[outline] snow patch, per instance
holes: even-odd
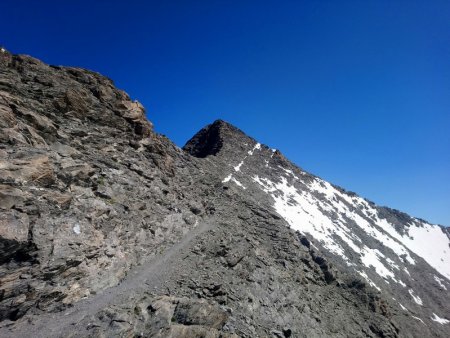
[[[293,229],[304,233],[308,233],[321,242],[326,249],[339,256],[350,266],[350,261],[345,253],[345,247],[336,240],[338,236],[351,250],[360,255],[363,264],[367,267],[372,266],[378,274],[387,280],[389,278],[399,283],[390,269],[384,262],[388,263],[393,268],[399,269],[393,260],[389,260],[379,251],[362,245],[362,240],[347,225],[348,219],[353,219],[358,226],[382,241],[396,253],[409,256],[407,249],[386,234],[370,225],[368,221],[350,210],[342,201],[343,198],[338,198],[343,194],[327,182],[317,178],[309,185],[311,190],[324,195],[326,199],[319,199],[308,190],[297,190],[294,185],[289,185],[286,178],[281,175],[280,182],[276,183],[256,175],[252,179],[261,186],[262,190],[271,195],[275,201],[274,208],[290,225]],[[335,217],[329,217],[334,213]],[[282,169],[287,172],[292,172]]]
[[[235,178],[234,179],[233,174],[228,175],[225,179],[224,177],[224,180],[222,182],[222,183],[226,183],[230,181],[235,183],[237,185],[245,190],[247,188],[244,185]]]
[[[443,284],[444,280],[435,275],[434,274],[434,278],[435,280],[443,290],[447,290],[446,286]]]
[[[382,229],[408,249],[424,259],[428,264],[439,272],[445,277],[450,280],[450,240],[439,226],[421,222],[417,220],[407,225],[405,234],[401,235],[387,220],[378,218],[377,213],[375,216],[376,225],[382,228]],[[410,258],[407,254],[406,258],[409,262]],[[377,211],[372,208],[376,212]]]
[[[423,302],[419,296],[414,295],[414,291],[415,290],[411,289],[408,291],[411,296],[418,305],[422,306],[423,304]]]
[[[226,183],[230,181],[232,178],[232,174],[229,175],[225,178],[223,179],[222,183]]]
[[[394,273],[389,270],[382,262],[381,259],[385,257],[379,250],[375,249],[369,249],[365,246],[361,253],[361,259],[363,264],[368,267],[372,266],[376,270],[377,274],[386,279],[391,277],[396,282]]]
[[[433,317],[431,317],[431,321],[432,320],[439,323],[439,324],[444,325],[450,323],[450,320],[444,319],[446,318],[442,318],[438,316],[434,313],[433,312]]]
[[[78,235],[82,232],[81,231],[80,225],[81,224],[77,223],[73,226],[73,232]]]
[[[292,171],[279,166],[288,176],[283,175],[274,181],[256,175],[251,178],[259,184],[262,190],[271,195],[274,200],[274,208],[287,222],[295,230],[309,234],[321,243],[327,250],[339,256],[350,266],[351,262],[346,255],[352,255],[350,250],[359,255],[364,265],[373,268],[388,284],[391,279],[406,288],[406,283],[395,277],[397,272],[404,272],[410,276],[406,263],[416,265],[412,252],[423,258],[428,263],[445,277],[450,279],[450,241],[440,227],[415,220],[405,228],[406,233],[402,235],[396,230],[395,226],[385,219],[381,218],[376,207],[361,197],[348,194],[336,188],[329,183],[319,178],[315,178],[309,182],[293,181],[295,185],[308,185],[299,189],[287,182],[293,177],[298,180]],[[387,257],[373,247],[364,246],[361,239],[357,234],[362,231],[393,252],[398,257]],[[325,198],[318,198],[317,194],[321,195]]]
[[[424,324],[425,324],[423,320],[420,318],[415,316],[411,316],[415,319],[418,320]]]
[[[281,166],[277,166],[281,169],[286,173],[292,176],[296,179],[298,180],[299,178],[300,177],[296,176],[292,170],[285,169],[285,168]]]
[[[398,303],[400,306],[402,310],[407,311],[408,311],[406,307],[405,307],[400,303]]]
[[[381,289],[368,277],[366,273],[361,271],[357,271],[369,284],[370,285],[375,288],[379,291],[381,292]]]
[[[396,265],[394,261],[389,258],[386,258],[387,263],[393,268],[397,270],[400,270],[400,268],[397,264]]]
[[[398,257],[404,257],[411,264],[415,264],[415,262],[411,256],[409,252],[404,245],[403,245],[397,240],[393,238],[379,228],[384,229],[378,222],[375,222],[376,226],[371,225],[367,220],[356,213],[350,212],[346,214],[349,218],[354,220],[357,225],[362,229],[369,235],[376,239],[380,242],[386,247],[391,249]],[[363,207],[367,202],[361,199],[363,202]],[[369,214],[366,208],[365,215]]]
[[[324,194],[327,199],[332,200],[335,198],[335,193],[333,188],[330,183],[327,182],[323,180],[317,178],[310,184],[310,188],[316,192],[320,194]]]
[[[241,184],[238,180],[233,177],[231,179],[232,183],[233,182],[237,185],[245,190],[247,188],[242,184]]]
[[[261,145],[260,143],[256,143],[256,145],[254,146],[252,150],[248,151],[248,155],[251,155],[249,156],[253,155],[253,154],[255,150],[259,150],[261,149]]]
[[[337,235],[344,238],[351,245],[356,248],[357,247],[347,230],[337,226],[325,215],[321,211],[317,205],[318,201],[312,196],[305,191],[298,192],[294,186],[288,185],[286,178],[281,176],[281,183],[275,183],[267,179],[255,175],[252,179],[261,186],[263,191],[271,194],[275,201],[274,208],[291,226],[295,230],[310,234],[318,240],[330,251],[340,256],[347,261],[349,260],[345,255],[342,247],[336,243],[332,236],[333,232]]]
[[[243,159],[238,165],[234,167],[234,169],[236,172],[240,171],[241,166],[243,165],[245,159],[244,157],[244,161]]]
[[[439,226],[426,223],[422,223],[421,226],[411,224],[408,230],[408,235],[403,237],[402,238],[402,243],[415,253],[420,256],[445,277],[450,280],[450,240],[448,237]]]

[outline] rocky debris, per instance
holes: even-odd
[[[383,295],[340,265],[316,242],[291,230],[281,216],[273,210],[270,198],[253,187],[250,180],[243,181],[248,190],[222,181],[233,167],[245,159],[239,170],[251,167],[269,173],[272,167],[283,166],[286,170],[299,171],[279,153],[258,145],[272,156],[269,164],[256,153],[256,142],[241,131],[223,121],[217,121],[201,131],[181,150],[165,137],[155,133],[142,105],[114,86],[111,80],[88,70],[48,65],[29,56],[14,55],[6,51],[0,55],[0,335],[7,337],[26,336],[61,337],[148,337],[365,337],[438,336],[442,333],[414,321]],[[303,180],[310,182],[314,176],[304,173]]]
[[[221,331],[229,317],[228,313],[217,306],[202,299],[181,298],[165,296],[152,297],[148,296],[133,302],[131,306],[127,306],[125,311],[122,307],[113,306],[103,310],[87,321],[86,328],[86,334],[90,336],[123,336],[146,337],[208,337],[215,338],[224,337],[231,338],[238,336]],[[69,337],[78,337],[79,333],[72,333]]]

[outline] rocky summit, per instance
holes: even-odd
[[[30,56],[14,55],[3,48],[0,53],[0,337],[434,337],[450,337],[450,235],[447,229],[373,203],[304,171],[285,158],[281,152],[261,144],[225,121],[217,121],[202,129],[181,149],[154,131],[142,105],[114,86],[110,79],[88,70],[48,65]]]

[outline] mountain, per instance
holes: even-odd
[[[29,56],[13,55],[2,48],[0,61],[0,336],[5,337],[366,337],[448,337],[450,330],[450,260],[449,233],[443,228],[375,204],[306,172],[287,160],[280,151],[268,148],[224,121],[217,121],[201,130],[181,149],[164,136],[155,133],[142,105],[114,86],[111,80],[94,72],[78,68],[51,66]]]

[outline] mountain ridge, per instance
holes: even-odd
[[[420,256],[410,250],[400,241],[405,239],[377,219],[401,223],[401,218],[388,210],[376,209],[355,195],[347,193],[294,165],[279,152],[265,146],[223,121],[217,123],[226,139],[216,130],[211,136],[215,142],[194,136],[183,151],[166,138],[154,132],[142,106],[99,74],[72,67],[51,67],[32,57],[0,52],[0,254],[0,334],[6,337],[28,336],[71,337],[99,336],[212,337],[321,337],[402,337],[445,336],[448,331],[448,283]],[[305,206],[316,218],[290,222]],[[313,226],[322,224],[341,233],[319,232]],[[170,262],[162,266],[156,262]]]
[[[227,131],[223,134],[226,138],[228,132],[235,132],[237,137],[232,137],[232,139],[240,138],[238,136],[244,136],[249,138],[256,143],[258,143],[256,139],[246,134],[243,130],[229,122],[222,119],[217,119],[201,129],[188,140],[182,148],[184,150],[193,156],[203,158],[211,155],[215,155],[219,152],[222,145],[213,148],[218,150],[214,153],[209,153],[198,155],[199,150],[195,146],[199,146],[203,147],[203,142],[209,145],[209,144],[214,143],[214,139],[212,140],[206,139],[211,128],[214,130],[219,130],[223,128]],[[412,217],[420,221],[429,223],[426,219],[409,215],[407,212],[394,208],[392,208],[386,205],[379,204],[372,200],[364,197],[360,194],[356,192],[348,190],[342,186],[330,182],[335,188],[349,195],[354,195],[362,198],[367,202],[380,208],[383,208],[399,215],[399,217],[408,218]],[[286,161],[285,162],[291,162],[284,156],[280,150],[275,149],[275,153]],[[449,227],[436,223],[432,223],[445,229]],[[292,162],[292,165],[303,170],[298,164]],[[321,176],[309,173],[313,176],[324,180]],[[272,149],[269,146],[262,144],[262,146]],[[223,144],[223,137],[221,141]]]

